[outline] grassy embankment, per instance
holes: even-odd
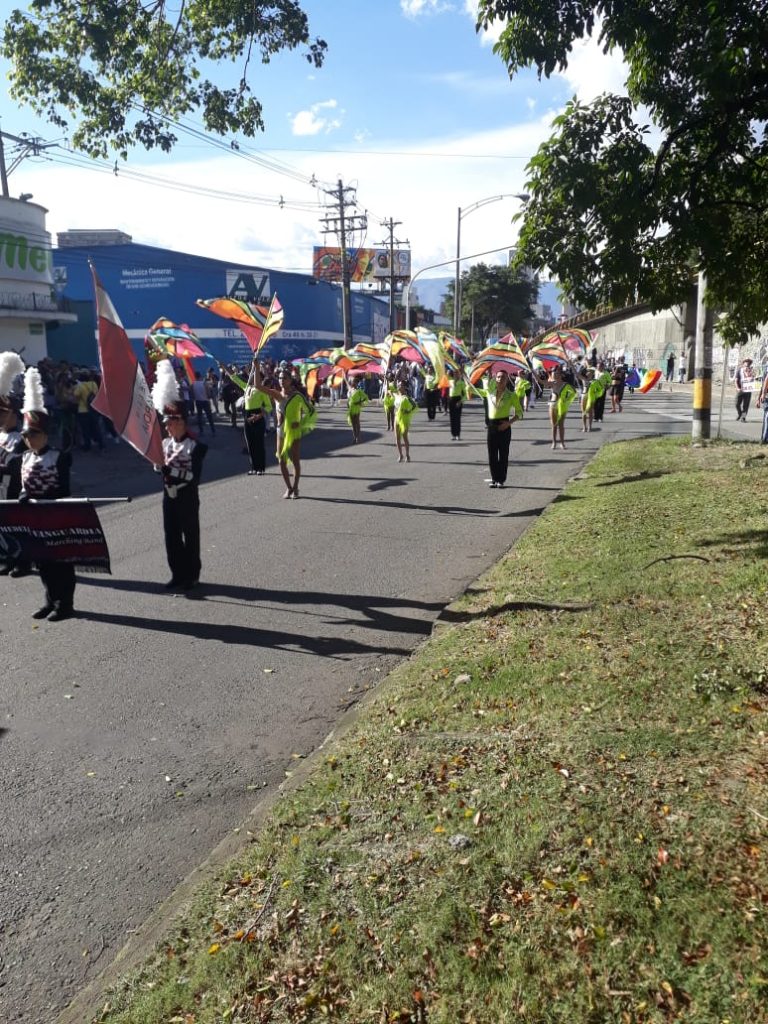
[[[115,1024],[291,1021],[577,1024],[644,1024],[679,1021],[701,1024],[757,1024],[768,1021],[768,650],[766,569],[768,460],[749,444],[695,448],[671,439],[623,443],[605,449],[506,558],[450,609],[435,636],[385,684],[349,733],[324,754],[306,783],[279,802],[270,823],[238,861],[203,894],[141,975],[127,982],[100,1019]]]

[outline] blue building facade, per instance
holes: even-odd
[[[307,275],[272,270],[206,258],[162,248],[131,243],[127,244],[57,248],[53,252],[53,278],[58,296],[80,311],[77,324],[51,329],[48,333],[49,356],[91,366],[98,363],[90,259],[119,315],[140,360],[144,357],[143,341],[148,328],[161,316],[190,327],[209,351],[221,362],[242,364],[250,361],[252,352],[237,326],[197,306],[195,300],[229,296],[268,306],[271,296],[276,292],[285,312],[284,326],[263,351],[275,359],[291,359],[343,343],[342,288]],[[383,340],[389,329],[388,304],[367,293],[351,292],[353,342]]]

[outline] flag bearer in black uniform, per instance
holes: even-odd
[[[24,503],[32,500],[54,500],[70,497],[71,455],[48,445],[49,415],[44,406],[44,393],[39,371],[31,366],[25,373],[22,437],[28,450],[22,457],[20,502]],[[52,560],[38,563],[38,568],[45,591],[45,604],[33,614],[33,618],[59,621],[73,617],[76,580],[74,566]]]
[[[191,590],[198,584],[201,570],[200,550],[199,497],[198,487],[207,446],[190,436],[187,430],[187,418],[186,405],[181,400],[174,370],[168,359],[157,363],[157,378],[152,390],[152,402],[162,416],[168,435],[163,441],[164,465],[157,468],[162,472],[164,489],[163,504],[163,520],[167,557],[172,577],[166,585],[166,589]]]
[[[18,428],[18,414],[22,403],[11,393],[14,379],[24,372],[24,364],[15,352],[0,353],[0,500],[17,500],[21,491],[21,467],[22,457],[26,449],[21,433]],[[9,575],[16,577],[27,575],[30,571],[29,564],[11,560],[7,553],[0,552],[0,576]]]

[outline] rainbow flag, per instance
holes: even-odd
[[[196,300],[197,305],[223,318],[236,322],[255,354],[261,346],[264,329],[271,307],[267,308],[229,297]]]
[[[510,374],[519,374],[530,370],[530,365],[515,338],[510,334],[481,351],[473,362],[469,372],[469,380],[472,385],[476,385],[486,373],[502,370]]]
[[[284,320],[284,310],[278,299],[276,292],[272,298],[263,326],[261,337],[254,350],[254,354],[258,353],[266,344],[282,327]]]

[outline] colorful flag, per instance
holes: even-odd
[[[264,325],[261,338],[257,346],[254,350],[254,355],[267,344],[267,343],[282,327],[284,320],[284,311],[275,292],[270,304]]]
[[[195,301],[197,305],[219,316],[236,322],[246,339],[254,354],[261,348],[263,331],[269,312],[267,308],[229,297],[220,297],[211,299],[199,299]]]
[[[476,385],[486,373],[500,370],[512,374],[517,374],[528,371],[531,367],[512,333],[503,338],[482,350],[473,362],[469,372],[469,380],[472,385]]]
[[[154,464],[163,464],[162,432],[145,377],[118,315],[96,273],[95,268],[91,265],[95,293],[98,324],[98,348],[102,379],[100,389],[93,402],[93,407],[111,420],[118,433],[144,457]]]

